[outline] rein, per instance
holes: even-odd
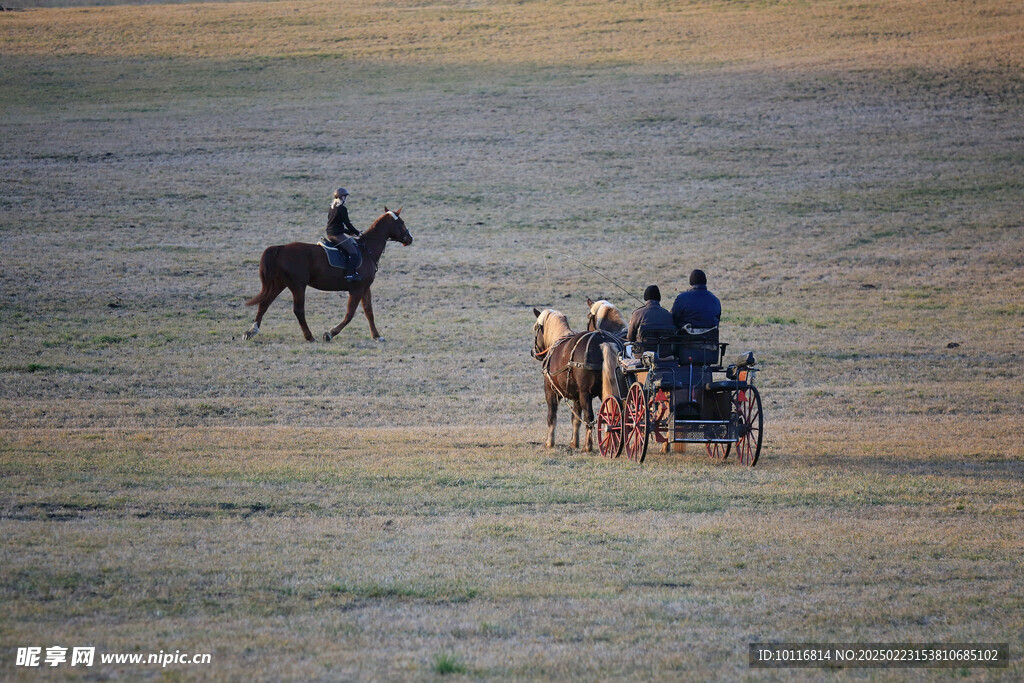
[[[570,334],[559,338],[547,348],[541,351],[531,352],[534,358],[544,361],[548,353],[565,341],[571,338],[574,334]]]
[[[356,241],[359,245],[374,264],[375,268],[375,273],[379,271],[379,262],[383,255],[386,249],[387,241],[385,240],[379,256],[374,258],[369,246],[363,241]],[[358,239],[361,240],[362,236]]]
[[[383,240],[380,253],[377,257],[374,257],[370,248],[366,241],[366,234],[373,230],[377,226],[380,221],[378,220],[357,238],[356,242],[359,246],[366,254],[374,264],[375,268],[375,273],[379,271],[379,263],[386,250],[389,238],[385,237]],[[386,215],[390,215],[395,220],[400,220],[394,212],[388,211]]]

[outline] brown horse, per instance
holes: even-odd
[[[615,364],[615,352],[605,348],[610,346],[608,337],[603,332],[586,332],[574,334],[570,329],[565,315],[552,309],[541,311],[533,309],[536,319],[534,326],[535,338],[531,355],[542,362],[542,368],[545,379],[545,396],[548,409],[548,436],[545,446],[553,448],[558,403],[561,398],[572,404],[572,434],[569,446],[578,449],[580,424],[586,422],[585,451],[591,451],[593,447],[594,414],[592,403],[594,398],[603,398],[614,393],[617,387],[605,380],[614,376],[614,365],[607,367],[609,363]]]
[[[364,257],[358,271],[362,279],[354,282],[346,281],[344,269],[331,267],[323,248],[316,244],[296,242],[268,247],[262,255],[259,270],[262,288],[259,294],[245,303],[258,306],[255,322],[243,337],[247,340],[259,334],[261,321],[269,306],[286,287],[291,291],[293,298],[293,310],[307,341],[316,341],[306,324],[304,307],[306,286],[327,291],[349,291],[346,316],[340,324],[324,334],[324,340],[329,342],[352,320],[360,300],[374,340],[384,341],[375,325],[370,288],[374,280],[378,265],[389,239],[407,246],[412,244],[413,239],[400,216],[401,210],[389,211],[385,206],[385,212],[357,240]]]

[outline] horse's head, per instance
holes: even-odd
[[[535,308],[533,310],[536,320],[533,327],[535,336],[534,344],[531,350],[531,357],[538,358],[545,348],[544,341],[544,322],[551,313],[551,309],[546,309],[541,311]]]
[[[534,358],[541,359],[558,339],[571,333],[565,315],[553,309],[545,309],[541,312],[534,307],[533,311],[536,318],[534,325],[535,341],[530,353]]]
[[[587,331],[603,331],[618,335],[622,335],[626,330],[626,325],[621,313],[614,305],[605,300],[593,301],[588,298],[587,303],[589,309]]]
[[[405,246],[412,245],[413,239],[400,215],[402,210],[401,208],[395,211],[388,210],[385,205],[385,213],[378,220],[378,224],[382,221],[389,221],[385,226],[387,239],[399,242]]]
[[[588,318],[587,331],[597,331],[596,310],[597,302],[592,301],[588,296],[587,300],[588,312]]]

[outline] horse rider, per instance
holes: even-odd
[[[333,200],[330,207],[326,229],[326,234],[329,241],[334,244],[345,257],[346,264],[345,269],[348,273],[346,277],[347,281],[358,281],[362,279],[356,270],[359,254],[359,246],[352,237],[358,237],[362,235],[352,224],[345,204],[349,193],[344,187],[339,187],[334,193]]]
[[[644,305],[634,310],[629,321],[627,333],[627,342],[643,342],[646,334],[652,332],[666,332],[671,333],[677,330],[670,312],[661,306],[661,294],[658,285],[649,285],[644,292]]]
[[[722,309],[720,300],[708,290],[706,274],[701,269],[696,269],[691,272],[689,279],[691,289],[684,291],[677,296],[672,307],[672,318],[677,329],[686,331],[692,334],[704,334],[717,329],[720,323]]]

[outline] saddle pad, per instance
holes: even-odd
[[[318,243],[324,250],[331,267],[344,268],[345,266],[345,257],[341,253],[339,249],[333,246],[328,246],[325,240],[320,240]]]
[[[329,264],[333,267],[345,269],[346,265],[346,254],[342,252],[339,248],[329,244],[326,239],[321,239],[318,243],[324,250],[327,256]],[[358,269],[362,262],[362,250],[357,247],[352,270]],[[352,238],[347,239],[352,240]]]

